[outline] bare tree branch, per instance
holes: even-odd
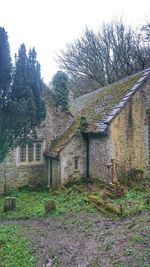
[[[57,61],[60,67],[67,72],[68,75],[77,82],[78,79],[80,85],[81,83],[83,90],[85,93],[83,82],[83,80],[87,88],[88,82],[91,87],[91,90],[95,90],[95,86],[103,86],[114,82],[125,77],[130,75],[139,70],[141,70],[148,66],[150,62],[150,45],[148,41],[149,36],[150,24],[147,24],[147,26],[143,27],[142,31],[146,31],[146,43],[143,39],[142,34],[136,31],[136,32],[130,27],[126,27],[122,21],[123,20],[117,21],[117,20],[107,24],[103,24],[97,34],[93,32],[93,30],[86,28],[82,36],[73,44],[68,45],[65,51],[62,51],[60,55],[58,56]],[[77,88],[73,88],[73,90],[77,90]],[[75,84],[73,81],[71,84]]]

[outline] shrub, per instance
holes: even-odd
[[[122,170],[120,172],[118,176],[118,178],[119,182],[125,186],[129,187],[137,185],[142,181],[144,177],[144,173],[143,169],[131,168],[131,169],[126,171]]]

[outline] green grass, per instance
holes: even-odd
[[[63,189],[55,191],[45,192],[30,192],[26,191],[18,192],[14,192],[8,195],[16,197],[16,209],[10,212],[3,212],[4,196],[0,195],[0,215],[1,223],[3,223],[3,219],[13,219],[15,220],[33,218],[44,217],[44,203],[48,200],[54,200],[56,204],[56,209],[51,212],[48,216],[54,217],[71,213],[87,212],[94,213],[100,213],[93,205],[93,204],[86,201],[90,193],[81,190],[81,186],[72,186],[67,189]],[[35,260],[30,251],[29,250],[27,239],[23,238],[21,234],[24,229],[20,226],[8,225],[0,224],[0,266],[5,267],[31,267],[35,266]],[[111,198],[106,200],[119,207],[121,203],[123,206],[123,216],[129,216],[133,214],[149,210],[149,203],[150,193],[134,189],[129,189],[125,195],[119,199],[112,200]],[[124,254],[126,256],[132,256],[138,260],[140,267],[146,267],[146,265],[142,265],[143,260],[142,255],[135,250],[134,246],[146,244],[147,240],[143,239],[143,236],[139,234],[135,235],[134,234],[129,237],[130,246],[125,249]],[[91,226],[91,222],[87,220],[86,222],[81,223],[80,220],[74,220],[70,215],[70,223],[81,230],[87,229]],[[127,229],[131,229],[132,232],[135,227],[135,221],[131,219],[131,223],[127,225]],[[91,262],[91,266],[98,266],[98,258],[93,258]],[[116,266],[123,266],[123,262],[116,262]],[[100,188],[94,195],[101,196]],[[56,258],[54,266],[59,266],[57,258]],[[144,229],[149,230],[148,226],[142,226]],[[148,253],[145,247],[144,256]],[[111,248],[110,245],[107,250]]]
[[[14,211],[8,212],[3,213],[4,198],[2,195],[0,198],[0,218],[3,219],[22,219],[35,218],[44,216],[45,211],[44,209],[44,205],[45,201],[50,200],[54,200],[56,204],[56,208],[55,210],[51,212],[51,216],[56,216],[65,214],[69,212],[73,212],[74,213],[83,211],[88,212],[95,212],[95,210],[92,205],[93,204],[89,204],[85,203],[84,199],[88,193],[84,193],[80,194],[76,192],[71,192],[67,191],[61,192],[63,191],[55,191],[53,192],[17,192],[11,193],[11,196],[15,196],[16,198],[16,207]]]
[[[8,225],[0,225],[0,266],[3,267],[34,267],[35,265],[35,260],[33,256],[31,255],[28,247],[28,243],[26,239],[21,237],[20,234],[21,228],[20,226]]]
[[[45,216],[44,203],[49,200],[54,200],[56,204],[56,209],[51,212],[49,216],[56,216],[65,214],[69,213],[88,212],[99,212],[94,206],[92,202],[85,201],[88,197],[90,193],[84,191],[83,186],[82,187],[82,191],[80,191],[81,187],[76,185],[68,188],[69,189],[63,189],[55,191],[45,192],[31,192],[27,191],[19,192],[14,192],[8,195],[16,197],[16,207],[14,211],[8,212],[3,213],[4,196],[0,195],[0,219],[24,219],[41,217]],[[107,202],[111,202],[113,204],[118,207],[121,205],[123,206],[123,216],[129,216],[140,212],[149,210],[149,206],[150,194],[149,192],[143,192],[139,190],[133,189],[129,189],[126,194],[122,197],[118,199],[113,200],[111,199],[107,199]],[[99,197],[101,197],[101,189],[97,192],[91,194],[95,194]],[[107,211],[103,214],[107,216]]]
[[[114,267],[124,267],[124,263],[122,261],[118,260],[114,263]]]
[[[116,199],[112,201],[113,203],[118,205],[122,204],[123,206],[123,215],[128,216],[144,211],[150,210],[150,206],[147,200],[150,199],[150,192],[143,192],[139,190],[135,189],[129,189],[125,195],[122,198]]]
[[[140,236],[132,236],[129,238],[129,242],[130,241],[134,243],[144,243],[145,242],[145,238]]]

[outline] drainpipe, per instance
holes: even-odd
[[[87,165],[86,171],[86,175],[88,179],[90,178],[89,171],[89,138],[86,138],[87,142],[87,157],[86,161]]]
[[[52,187],[52,158],[50,158],[50,187]]]
[[[86,148],[86,178],[89,179],[90,178],[89,169],[89,139],[85,134],[83,135],[86,140],[87,145]]]
[[[48,157],[48,186],[47,184],[48,188],[52,187],[52,158]]]

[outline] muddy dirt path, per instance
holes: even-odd
[[[150,244],[149,239],[150,235],[150,213],[146,212],[147,213],[142,213],[129,218],[115,220],[103,218],[98,214],[69,214],[64,216],[60,216],[56,218],[50,218],[22,221],[4,221],[1,223],[20,224],[24,226],[22,234],[28,238],[33,255],[37,257],[37,262],[36,267],[44,267],[47,261],[50,264],[46,266],[64,267],[109,267],[113,266],[120,267],[126,266],[139,267],[146,267],[150,266]]]

